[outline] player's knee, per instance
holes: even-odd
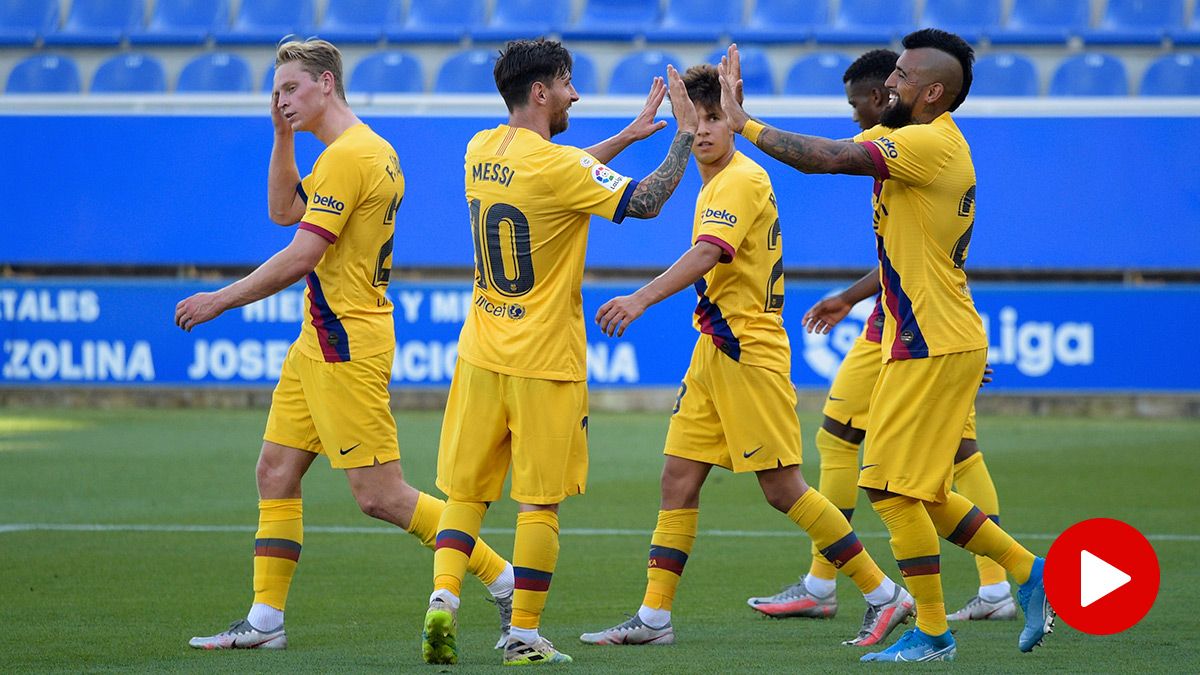
[[[364,514],[376,519],[387,520],[388,512],[386,506],[386,500],[374,492],[366,491],[357,491],[354,496],[359,507]]]
[[[286,463],[274,461],[268,456],[264,455],[259,457],[256,467],[256,482],[260,495],[266,498],[274,498],[298,496],[299,490],[299,477],[295,475],[292,467]]]
[[[675,508],[694,508],[698,506],[701,484],[696,484],[690,477],[678,474],[665,469],[661,481],[661,487],[662,507],[667,510]]]

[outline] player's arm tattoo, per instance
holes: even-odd
[[[639,182],[630,198],[626,212],[626,216],[643,219],[656,217],[678,185],[688,164],[695,133],[681,131],[676,134],[666,158],[654,172]]]
[[[755,144],[768,155],[805,173],[866,175],[878,178],[878,171],[868,151],[859,144],[852,141],[838,141],[825,138],[785,132],[768,126],[760,134]]]

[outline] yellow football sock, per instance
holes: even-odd
[[[891,536],[891,547],[906,585],[916,602],[917,627],[927,635],[938,636],[948,631],[940,573],[940,550],[937,532],[921,501],[907,496],[897,496],[874,502],[872,506],[886,525]]]
[[[698,509],[659,510],[657,524],[653,534],[648,560],[647,575],[647,585],[643,601],[644,605],[653,609],[671,610],[676,589],[696,537],[698,526]]]
[[[441,516],[446,505],[444,501],[422,492],[419,497],[407,531],[420,539],[426,547],[435,550],[436,537]],[[507,564],[506,560],[494,551],[482,538],[476,537],[476,541],[467,566],[466,571],[476,576],[486,585],[492,584],[504,570]]]
[[[434,590],[446,590],[461,598],[461,584],[474,550],[477,546],[477,539],[487,505],[480,502],[460,502],[452,500],[444,506],[439,523],[439,528],[436,539],[434,558]]]
[[[538,628],[557,561],[559,550],[559,530],[557,514],[547,509],[518,513],[513,559],[515,587],[513,601],[512,627],[532,630]]]
[[[788,511],[787,516],[808,534],[821,555],[837,569],[851,578],[860,591],[865,594],[876,589],[886,576],[865,550],[843,514],[817,490],[809,487]]]
[[[254,602],[265,604],[280,610],[284,610],[291,582],[295,573],[302,547],[303,538],[302,499],[260,499],[259,504],[259,524],[256,534],[253,570]]]
[[[857,501],[859,490],[857,484],[859,470],[858,459],[859,446],[834,435],[820,427],[815,438],[820,457],[819,491],[850,521]],[[820,579],[835,580],[837,572],[836,568],[823,557],[815,543],[811,546],[812,558],[809,574]]]
[[[1033,554],[1023,547],[995,523],[990,520],[973,504],[960,494],[951,491],[946,502],[940,504],[926,503],[926,508],[936,527],[939,535],[951,542],[977,555],[987,556],[1001,565],[1020,583],[1028,581],[1034,560]]]
[[[998,525],[1000,522],[998,496],[993,482],[981,452],[977,452],[966,459],[954,465],[954,476],[955,490],[968,500],[973,503],[990,519]],[[981,587],[1007,581],[1006,572],[1003,567],[985,556],[975,556]]]

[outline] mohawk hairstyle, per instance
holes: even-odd
[[[854,84],[860,82],[885,82],[895,69],[895,65],[899,55],[890,49],[875,49],[867,52],[858,57],[846,70],[843,76],[843,82],[847,84]]]
[[[508,42],[500,52],[493,71],[496,86],[510,112],[527,104],[531,85],[535,82],[541,82],[547,85],[556,78],[571,75],[573,62],[570,52],[557,41],[540,38],[536,40],[516,40]]]
[[[955,111],[967,97],[973,80],[972,65],[974,61],[974,50],[958,35],[934,28],[925,28],[906,35],[902,42],[904,49],[932,48],[953,56],[960,63],[963,77],[962,88],[948,110]]]

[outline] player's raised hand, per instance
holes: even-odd
[[[638,116],[624,130],[636,141],[642,140],[652,135],[667,126],[667,122],[663,120],[654,120],[667,92],[667,88],[662,77],[655,77],[645,104]]]
[[[646,306],[633,295],[615,297],[607,302],[598,309],[595,320],[603,333],[610,337],[621,337],[627,327],[644,313]]]
[[[724,63],[732,81],[736,82],[735,92],[737,104],[744,104],[744,91],[740,61],[740,55],[736,43],[732,43],[727,49],[726,55],[722,58],[721,63]]]
[[[740,134],[749,118],[742,106],[741,99],[742,83],[741,78],[732,76],[732,71],[735,66],[728,56],[724,56],[718,67],[718,71],[721,88],[721,105],[730,126],[736,132]],[[731,45],[730,49],[736,58],[736,45]],[[740,74],[740,61],[736,66]]]
[[[694,105],[687,93],[686,88],[680,75],[673,65],[668,64],[667,68],[669,88],[669,93],[673,114],[682,132],[695,133],[698,127],[698,115]]]
[[[220,315],[225,308],[216,292],[201,292],[184,299],[177,304],[175,314],[175,324],[187,332],[197,325],[213,319]]]
[[[852,305],[837,295],[823,299],[812,306],[802,317],[802,324],[807,332],[814,333],[827,334],[833,327],[847,316],[852,309]]]

